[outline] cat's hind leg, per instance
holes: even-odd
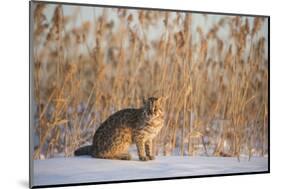
[[[125,154],[111,155],[96,155],[92,157],[97,158],[106,159],[125,160],[131,160],[132,158],[132,156],[128,153],[123,153]]]
[[[132,157],[129,153],[125,153],[123,154],[122,154],[114,156],[114,159],[125,160],[131,160],[132,158]]]

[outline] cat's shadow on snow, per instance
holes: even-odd
[[[145,161],[141,161],[136,157],[135,159],[134,157],[130,160],[122,160],[112,159],[108,159],[96,158],[91,156],[85,155],[81,156],[79,156],[79,160],[80,158],[83,159],[91,159],[98,160],[113,161],[114,161],[131,162],[129,161],[138,162],[152,162],[156,160]],[[77,156],[74,156],[74,158],[77,158]]]

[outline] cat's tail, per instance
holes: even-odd
[[[91,153],[92,145],[87,145],[89,146],[85,146],[77,149],[74,153],[75,156],[88,155],[92,154]]]

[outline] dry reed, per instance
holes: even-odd
[[[65,16],[61,5],[54,7],[54,13],[49,22],[46,18],[45,10],[48,6],[35,2],[36,6],[34,12],[34,42],[33,46],[35,113],[33,125],[35,132],[34,136],[38,139],[34,147],[34,159],[53,157],[55,154],[62,153],[66,156],[71,156],[76,148],[84,143],[89,142],[99,124],[115,111],[129,107],[140,107],[142,97],[155,96],[168,96],[165,107],[165,126],[155,141],[157,154],[195,155],[197,154],[223,156],[235,156],[239,158],[241,154],[248,154],[249,158],[253,155],[267,155],[268,115],[268,67],[266,34],[262,32],[262,27],[266,22],[265,18],[258,17],[254,18],[252,27],[248,17],[232,16],[221,16],[220,20],[207,29],[199,27],[194,31],[192,29],[195,23],[193,13],[170,13],[145,10],[133,11],[122,9],[101,9],[101,14],[88,21],[82,20],[80,10],[75,10],[72,16]],[[162,24],[160,36],[157,40],[149,39],[150,27],[156,27]],[[219,31],[229,27],[229,34],[226,39],[221,37]],[[107,15],[113,13],[118,16],[118,24]],[[80,19],[81,26],[75,26],[75,21]],[[207,14],[205,22],[209,19]]]

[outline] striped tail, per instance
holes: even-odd
[[[92,145],[87,145],[89,146],[85,146],[77,149],[74,153],[75,156],[88,155],[92,154],[91,153]]]

